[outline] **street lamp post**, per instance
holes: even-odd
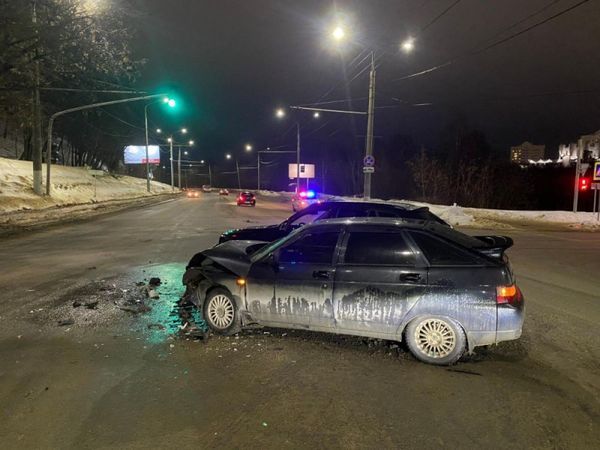
[[[172,191],[174,192],[174,176],[173,157],[173,139],[171,138],[169,139],[170,155],[170,174]]]
[[[145,125],[145,145],[146,167],[146,178],[147,192],[151,191],[150,187],[149,162],[149,148],[148,125],[148,116],[147,112],[149,104],[146,104],[144,109]]]
[[[371,159],[373,152],[374,119],[375,99],[375,87],[376,81],[375,58],[375,51],[371,49],[370,54],[371,60],[370,65],[368,101],[367,122],[367,129],[365,147],[365,160]],[[364,170],[364,182],[363,195],[365,199],[371,199],[371,191],[372,173]],[[415,38],[409,37],[400,44],[400,49],[405,53],[409,53],[413,51],[415,47]],[[345,40],[346,36],[345,30],[342,26],[338,25],[333,30],[331,35],[334,40],[338,42]]]

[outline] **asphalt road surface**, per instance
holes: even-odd
[[[200,339],[184,335],[175,303],[183,291],[180,280],[184,265],[195,252],[215,244],[218,234],[228,227],[277,222],[290,214],[289,205],[259,198],[257,208],[239,208],[229,199],[208,193],[199,199],[180,199],[0,240],[0,448],[532,448],[596,448],[600,439],[600,281],[600,234],[580,232],[537,232],[530,229],[499,232],[513,236],[516,244],[509,254],[528,305],[523,339],[482,350],[449,368],[429,366],[415,361],[402,344],[316,333],[279,330],[253,330],[237,337]],[[153,310],[138,315],[118,308],[125,297],[135,299],[141,289],[136,283],[160,276],[159,299],[147,301]]]

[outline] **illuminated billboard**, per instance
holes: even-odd
[[[125,164],[146,164],[146,146],[127,146],[124,150],[124,160]],[[160,164],[160,149],[158,145],[148,145],[148,158],[150,164]]]

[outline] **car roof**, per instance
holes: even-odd
[[[428,208],[424,206],[420,206],[407,203],[401,203],[391,204],[382,202],[370,201],[354,201],[332,200],[328,200],[320,204],[322,208],[323,207],[331,206],[331,207],[340,205],[357,207],[366,209],[375,207],[385,209],[399,209],[409,211],[414,211],[422,209],[424,210],[428,210]]]
[[[433,220],[418,219],[410,218],[392,218],[370,217],[363,217],[359,218],[337,218],[320,220],[304,226],[305,229],[312,229],[329,225],[364,225],[376,227],[396,227],[399,229],[414,229],[427,231],[466,247],[473,248],[479,248],[483,246],[481,241],[476,238],[460,232],[454,229]]]

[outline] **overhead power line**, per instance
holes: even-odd
[[[450,65],[464,58],[478,55],[486,51],[496,47],[520,36],[561,16],[568,13],[581,6],[589,2],[591,0],[581,0],[573,5],[560,11],[557,13],[522,30],[492,43],[483,48],[478,50],[474,49],[464,54],[455,57],[443,63],[427,69],[392,80],[393,82],[400,81],[425,75]],[[512,28],[514,24],[509,27]]]
[[[449,12],[458,4],[462,1],[460,0],[456,0],[452,3],[444,10],[433,19],[426,25],[421,29],[421,33],[425,31],[426,30]]]

